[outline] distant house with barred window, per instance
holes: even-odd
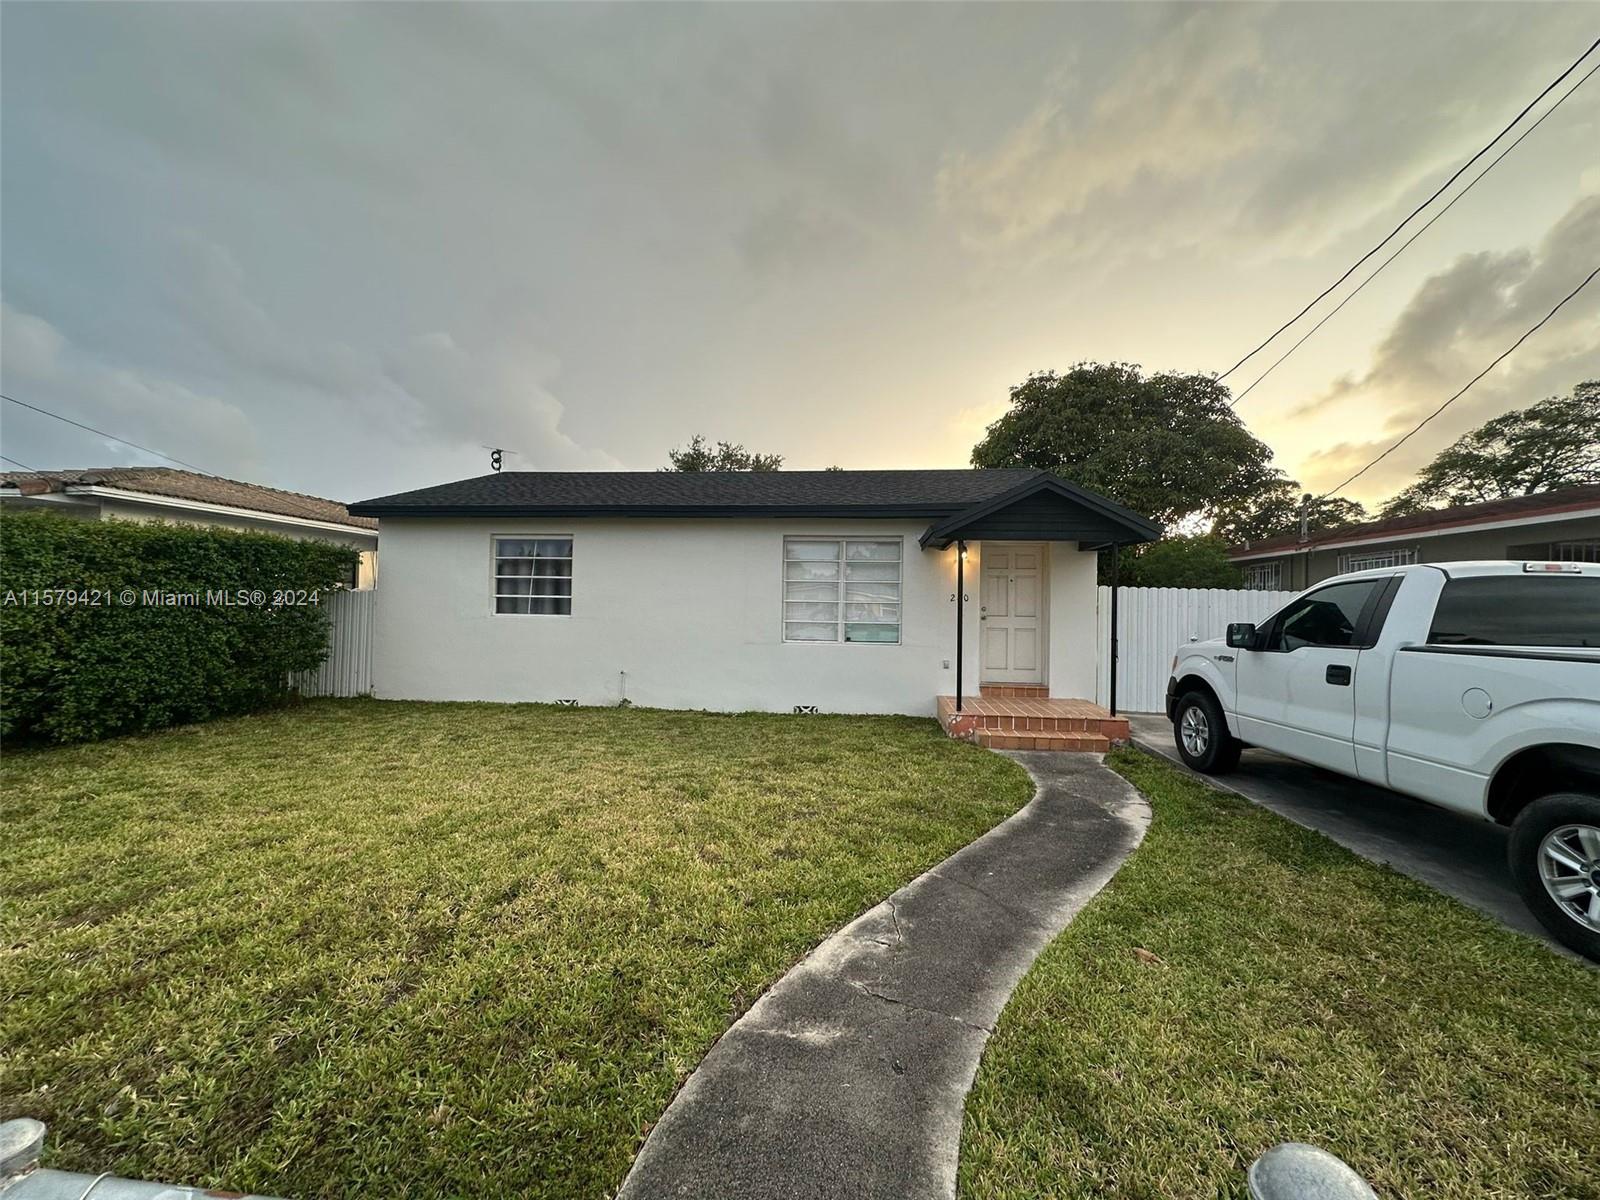
[[[1314,533],[1305,542],[1295,533],[1233,548],[1229,556],[1245,573],[1247,587],[1268,590],[1298,590],[1340,573],[1415,563],[1495,559],[1600,562],[1600,484],[1464,505],[1407,516],[1382,519]]]

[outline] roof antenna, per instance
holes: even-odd
[[[513,451],[508,451],[498,447],[492,447],[485,444],[480,444],[485,449],[490,450],[490,464],[493,472],[498,473],[502,470],[503,456],[508,453],[517,453]]]

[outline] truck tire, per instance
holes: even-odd
[[[1229,734],[1222,711],[1213,697],[1204,691],[1194,690],[1181,695],[1175,707],[1173,726],[1176,746],[1182,761],[1192,769],[1205,774],[1222,774],[1230,772],[1237,766],[1242,748],[1240,742]]]
[[[1557,940],[1587,958],[1600,961],[1600,794],[1561,792],[1544,796],[1525,807],[1513,822],[1508,851],[1510,871],[1527,906]]]

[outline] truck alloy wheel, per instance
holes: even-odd
[[[1588,958],[1600,961],[1600,792],[1556,792],[1536,799],[1520,812],[1512,824],[1508,848],[1508,866],[1525,903],[1555,939]]]
[[[1174,728],[1176,745],[1182,760],[1191,769],[1207,774],[1221,774],[1232,770],[1237,765],[1241,746],[1229,733],[1224,715],[1213,697],[1204,692],[1190,691],[1179,700],[1175,710]]]
[[[1550,897],[1566,914],[1585,928],[1600,933],[1600,827],[1584,824],[1568,824],[1553,829],[1542,838],[1538,854],[1538,865],[1541,881]]]
[[[1194,758],[1204,758],[1210,746],[1211,730],[1207,715],[1198,704],[1188,706],[1181,715],[1179,727],[1185,750]]]

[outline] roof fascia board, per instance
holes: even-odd
[[[389,505],[380,503],[351,505],[352,515],[384,517],[475,517],[504,518],[535,517],[603,517],[634,518],[753,517],[881,519],[942,517],[952,512],[949,505],[533,505],[501,504]]]
[[[62,491],[55,490],[43,492],[25,492],[12,486],[0,486],[0,500],[22,501],[72,506],[81,508],[94,506],[91,498],[70,495]]]
[[[1273,549],[1249,551],[1229,555],[1233,561],[1278,557],[1329,549],[1339,549],[1356,546],[1397,542],[1469,532],[1486,532],[1502,529],[1600,517],[1600,506],[1550,510],[1522,516],[1460,521],[1445,524],[1347,537],[1331,536],[1324,540]]]
[[[1117,503],[1053,475],[1045,474],[1040,482],[1043,486],[1106,516],[1110,517],[1137,530],[1148,531],[1152,539],[1159,538],[1163,531],[1163,526]],[[1018,485],[1025,494],[1030,484]]]
[[[939,549],[948,546],[957,530],[1039,492],[1051,491],[1134,531],[1148,531],[1148,536],[1133,540],[1155,540],[1161,536],[1162,527],[1115,503],[1087,492],[1055,476],[1043,473],[1036,477],[1026,480],[995,497],[955,513],[942,522],[937,522],[921,535],[920,544],[943,541]]]
[[[96,485],[68,485],[64,490],[67,495],[88,496],[156,507],[211,514],[359,536],[377,541],[378,531],[370,528],[245,508]]]

